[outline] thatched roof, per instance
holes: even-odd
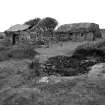
[[[66,24],[62,25],[59,27],[58,28],[56,31],[59,32],[88,32],[93,31],[97,29],[99,29],[99,25],[94,23],[75,23],[73,24]]]
[[[12,32],[19,31],[23,31],[29,28],[31,26],[24,24],[20,25],[22,24],[17,24],[11,27],[7,30],[6,31]]]

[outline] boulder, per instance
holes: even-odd
[[[48,84],[49,81],[47,76],[44,76],[46,77],[43,77],[38,81],[39,83],[43,82],[47,82]]]
[[[103,79],[105,79],[105,63],[101,63],[97,64],[91,67],[89,73],[88,74],[88,78],[92,80]]]

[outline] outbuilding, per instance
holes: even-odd
[[[90,40],[88,41],[92,40],[96,40],[97,38],[101,38],[101,33],[99,27],[99,25],[94,23],[75,23],[73,24],[66,24],[62,25],[59,27],[58,28],[55,32],[56,36],[57,36],[58,40],[68,40],[79,41]]]
[[[16,25],[15,25],[9,28],[9,29],[5,31],[6,36],[10,41],[12,45],[14,45],[20,41],[20,39],[24,38],[23,39],[29,36],[29,34],[26,34],[26,37],[25,34],[23,34],[23,37],[22,34],[21,35],[22,31],[24,33],[25,30],[26,32],[27,28],[28,30],[30,26],[25,24],[21,25],[22,24],[18,24]]]

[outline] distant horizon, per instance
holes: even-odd
[[[59,25],[66,24],[78,23],[83,22],[87,22],[99,24],[100,28],[105,28],[105,19],[104,12],[105,8],[104,3],[105,5],[104,0],[68,0],[37,0],[39,1],[31,0],[2,0],[4,1],[0,1],[0,32],[2,32],[6,30],[12,26],[17,24],[21,24],[31,19],[33,19],[37,17],[43,18],[47,17],[51,17],[56,19],[59,23]]]

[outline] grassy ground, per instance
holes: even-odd
[[[84,42],[73,42],[67,41],[69,42],[60,42],[56,44],[51,45],[49,48],[39,48],[35,49],[39,54],[40,52],[40,58],[41,62],[45,61],[46,60],[50,57],[52,57],[58,55],[64,55],[71,56],[76,47],[82,44],[86,43],[86,41]]]
[[[30,75],[30,70],[27,65],[32,61],[28,59],[23,59],[25,60],[12,60],[0,62],[0,105],[104,105],[105,101],[105,79],[93,80],[88,79],[87,74],[82,75],[73,77],[56,77],[53,79],[52,77],[48,77],[51,78],[47,84],[47,82],[39,83],[38,80],[40,80],[40,76],[39,78],[34,78],[32,79],[28,78]],[[54,82],[54,80],[61,80],[58,82]]]
[[[33,86],[29,86],[28,84],[17,88],[12,87],[8,88],[10,87],[4,89],[4,87],[0,92],[0,99],[1,105],[104,105],[105,101],[105,80],[94,81],[90,81],[84,76],[85,77],[81,77],[75,78],[70,80],[70,78],[66,80],[66,79],[63,78],[61,81],[62,82],[54,83],[40,83],[35,84],[35,81]],[[32,85],[32,83],[34,81],[30,81]],[[67,81],[63,81],[63,79],[65,80]]]
[[[0,105],[105,105],[105,81],[104,79],[94,80],[89,80],[86,74],[81,76],[71,77],[57,77],[56,80],[60,80],[59,82],[55,82],[52,80],[47,83],[46,82],[40,83],[37,81],[41,78],[39,77],[30,78],[30,69],[28,68],[28,64],[32,61],[29,59],[11,59],[9,60],[8,60],[0,62]],[[80,42],[73,43],[75,42],[68,42],[61,44],[60,42],[57,46],[57,44],[55,44],[49,48],[40,48],[34,49],[41,54],[40,57],[42,61],[46,59],[48,56],[48,58],[56,55],[71,55],[73,50],[79,45],[87,42],[80,43]],[[45,58],[42,57],[45,56]]]

